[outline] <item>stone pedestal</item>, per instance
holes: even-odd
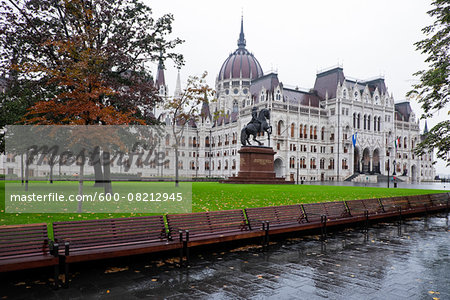
[[[274,155],[275,153],[271,147],[255,146],[243,146],[238,152],[240,155],[240,170],[237,177],[231,177],[226,180],[220,181],[223,183],[237,183],[260,184],[292,184],[293,182],[289,181],[285,181],[285,178],[277,178],[274,171]]]

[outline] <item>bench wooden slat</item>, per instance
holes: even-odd
[[[100,260],[103,256],[114,257],[114,253],[118,247],[138,247],[140,246],[150,248],[152,244],[157,245],[167,243],[167,238],[165,225],[163,216],[158,216],[133,217],[127,218],[78,221],[64,222],[54,222],[53,225],[55,240],[64,243],[69,242],[69,256],[78,256],[82,251],[84,256],[87,252],[92,253],[92,256],[86,256],[86,259],[93,259],[95,253]],[[60,253],[64,254],[64,247],[60,247]]]
[[[411,208],[409,204],[408,199],[405,197],[391,197],[389,198],[382,198],[380,199],[384,210],[386,212],[397,212],[400,208],[402,211],[406,211]]]
[[[0,226],[0,271],[6,271],[19,270],[47,266],[57,266],[59,262],[58,258],[50,252],[46,223],[40,223],[38,224],[32,224],[14,225]]]
[[[249,230],[244,214],[242,210],[228,210],[224,211],[203,212],[186,214],[171,214],[166,216],[171,236],[175,238],[180,230],[184,231],[188,229],[189,233],[190,239],[206,239],[215,237],[226,234],[238,234],[243,232]]]
[[[262,222],[269,222],[271,228],[290,227],[297,226],[302,223],[307,221],[300,205],[284,205],[282,206],[273,206],[267,207],[249,208],[245,209],[248,220],[250,224],[252,229],[260,228]]]

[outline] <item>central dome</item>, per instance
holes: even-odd
[[[248,79],[252,80],[257,78],[263,76],[263,72],[261,67],[257,59],[245,48],[246,44],[243,31],[243,19],[241,19],[241,30],[238,42],[238,49],[227,58],[223,64],[221,68],[218,76],[218,80],[243,79]]]

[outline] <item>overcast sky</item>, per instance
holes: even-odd
[[[421,0],[381,0],[373,1],[363,0],[355,1],[351,0],[337,1],[330,0],[312,1],[236,1],[164,0],[154,1],[144,0],[153,10],[154,18],[170,12],[174,15],[173,35],[186,41],[176,49],[185,56],[186,64],[181,71],[182,85],[189,75],[199,75],[207,70],[209,84],[214,87],[216,78],[221,66],[230,53],[236,49],[240,29],[241,11],[244,17],[244,31],[248,50],[252,52],[260,63],[265,73],[271,70],[277,71],[280,81],[287,85],[309,88],[313,87],[317,71],[342,63],[345,76],[364,80],[380,75],[384,76],[389,92],[393,94],[396,101],[404,100],[406,93],[417,80],[412,74],[417,71],[426,67],[424,62],[425,56],[416,51],[413,44],[424,37],[421,32],[422,28],[431,24],[432,20],[426,13],[431,7],[431,1]],[[166,64],[166,80],[170,94],[174,91],[176,79],[176,70],[171,62]],[[449,117],[442,111],[427,122],[429,128],[441,120]],[[441,160],[436,166],[437,173],[450,173]],[[411,104],[416,114],[420,114],[420,106],[412,100]],[[419,123],[423,130],[424,120]]]

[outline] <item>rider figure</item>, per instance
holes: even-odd
[[[253,124],[255,124],[255,126],[259,131],[260,129],[261,121],[257,119],[257,107],[253,107],[252,110],[252,118],[250,122],[249,121],[248,125]]]

